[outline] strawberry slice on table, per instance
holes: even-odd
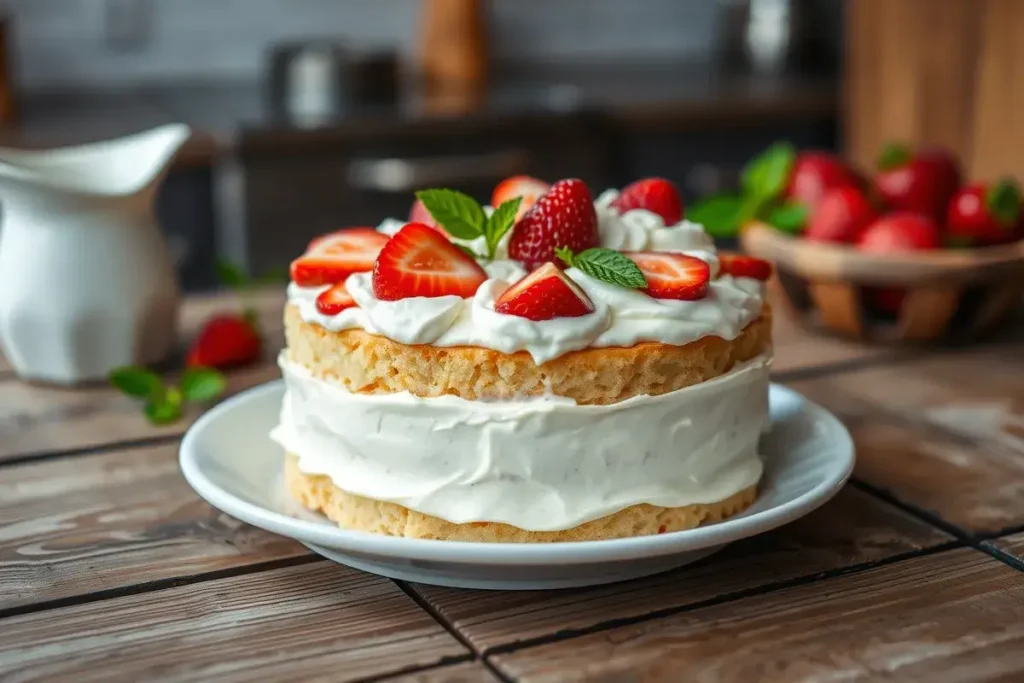
[[[696,257],[677,253],[661,252],[627,252],[623,254],[634,261],[643,273],[648,285],[643,291],[657,299],[699,300],[706,295],[710,278],[710,268],[706,262]]]
[[[221,314],[213,317],[207,321],[196,338],[187,355],[186,365],[190,367],[210,367],[222,369],[248,364],[259,359],[261,351],[261,339],[254,325],[248,317],[231,314]]]
[[[516,214],[516,220],[520,218],[536,203],[537,199],[545,194],[551,187],[547,182],[525,175],[517,175],[503,180],[494,190],[491,200],[491,206],[496,208],[505,202],[518,197],[522,198]]]
[[[322,315],[336,315],[342,311],[357,305],[355,301],[350,295],[344,282],[339,282],[321,293],[315,301],[315,307]]]
[[[534,269],[546,262],[556,261],[555,248],[566,247],[576,253],[599,245],[598,223],[590,190],[581,179],[565,179],[557,182],[533,205],[513,227],[508,248],[510,258],[521,261],[529,269]]]
[[[953,197],[949,204],[946,225],[947,241],[952,246],[979,246],[1000,244],[1018,239],[1022,217],[1022,202],[1020,188],[1012,178],[1006,178],[991,186],[978,183],[961,188]]]
[[[719,254],[720,274],[727,274],[736,277],[743,277],[766,281],[771,277],[773,270],[771,263],[759,258],[743,255]]]
[[[378,299],[393,301],[411,297],[436,297],[452,295],[468,298],[473,296],[478,288],[487,278],[486,273],[473,258],[462,251],[438,231],[422,223],[409,223],[393,236],[381,250],[373,267],[373,288]]]
[[[631,184],[624,188],[612,205],[621,212],[637,209],[645,209],[658,215],[662,218],[666,225],[674,225],[682,219],[684,206],[680,193],[673,183],[663,178],[645,178]]]
[[[583,290],[557,266],[549,262],[541,266],[524,278],[507,289],[495,303],[495,312],[516,316],[535,321],[540,321],[568,317],[579,317],[595,311],[593,304]]]
[[[352,228],[325,235],[315,239],[311,242],[305,254],[292,262],[290,270],[291,279],[298,285],[310,287],[341,282],[353,273],[366,272],[372,269],[377,256],[388,240],[387,236],[371,228]]]

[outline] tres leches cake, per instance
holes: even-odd
[[[581,541],[673,532],[735,515],[753,503],[763,467],[756,446],[767,420],[771,314],[762,294],[771,266],[755,258],[718,254],[702,226],[683,220],[683,204],[674,186],[662,179],[646,179],[594,199],[582,180],[562,180],[552,185],[518,176],[499,185],[490,208],[449,189],[420,191],[408,223],[387,219],[377,228],[351,228],[317,238],[292,265],[285,316],[287,347],[279,358],[286,385],[280,424],[271,436],[285,448],[285,482],[293,498],[345,528],[413,538],[502,542]]]

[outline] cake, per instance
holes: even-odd
[[[681,531],[734,516],[753,504],[763,468],[756,446],[767,421],[768,372],[771,358],[771,311],[763,296],[769,264],[749,257],[719,254],[701,226],[684,219],[680,195],[667,180],[646,179],[594,199],[583,181],[569,179],[552,184],[518,176],[498,186],[490,209],[455,191],[421,191],[408,222],[388,219],[375,228],[350,228],[315,239],[293,265],[284,317],[287,345],[279,359],[286,388],[280,422],[271,435],[284,449],[284,478],[289,494],[304,507],[321,513],[343,528],[404,537],[458,541],[533,542],[597,540]]]

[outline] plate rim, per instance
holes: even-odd
[[[783,526],[813,511],[835,496],[851,476],[855,461],[854,444],[846,427],[830,412],[789,387],[771,382],[771,390],[800,400],[800,413],[811,412],[813,421],[829,422],[843,442],[836,445],[835,468],[816,486],[786,503],[745,516],[687,530],[663,534],[604,540],[546,543],[488,543],[404,538],[346,529],[292,517],[283,513],[242,499],[214,483],[198,464],[199,436],[224,414],[236,410],[266,394],[283,390],[283,380],[278,379],[242,391],[208,410],[189,427],[179,446],[179,466],[185,479],[198,495],[212,506],[248,524],[303,542],[348,552],[410,560],[499,565],[551,565],[633,560],[666,555],[730,543]]]

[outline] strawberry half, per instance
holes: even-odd
[[[412,297],[435,297],[454,295],[466,298],[472,297],[478,288],[487,278],[486,272],[469,256],[453,244],[441,233],[422,223],[409,223],[391,238],[380,252],[373,267],[373,288],[378,299],[392,301]]]
[[[701,299],[706,295],[710,278],[710,268],[706,262],[698,258],[682,254],[665,252],[629,252],[624,254],[638,265],[647,280],[648,286],[644,291],[652,297],[662,299],[694,300]]]
[[[321,314],[330,316],[335,315],[346,309],[357,305],[355,301],[349,293],[344,282],[339,282],[323,292],[318,296],[315,302],[315,307]]]
[[[495,304],[495,312],[516,316],[535,321],[542,321],[558,318],[583,316],[594,311],[594,305],[582,289],[556,266],[549,262],[541,266],[505,291]]]
[[[371,270],[380,251],[388,241],[388,237],[371,228],[351,228],[315,238],[310,244],[305,254],[291,263],[290,273],[292,281],[301,286],[318,286],[342,282],[351,274]]]
[[[525,175],[519,175],[505,179],[494,190],[491,200],[491,206],[496,208],[505,202],[518,197],[522,198],[516,216],[517,220],[523,216],[536,202],[538,198],[546,193],[552,187],[544,181]]]
[[[660,178],[647,178],[635,182],[624,188],[619,197],[611,204],[621,212],[636,209],[645,209],[660,216],[666,225],[674,225],[682,219],[684,207],[682,199],[678,190],[674,184],[667,180]]]
[[[720,274],[727,274],[736,277],[743,277],[766,281],[771,277],[773,270],[772,266],[768,261],[752,256],[719,254]]]
[[[208,320],[199,333],[189,351],[186,360],[186,365],[190,367],[210,367],[223,369],[247,364],[259,360],[261,351],[261,338],[251,321],[244,316],[223,314],[215,316]]]
[[[547,262],[556,260],[555,249],[559,247],[568,247],[574,252],[579,252],[599,245],[598,223],[591,193],[585,182],[578,179],[567,179],[556,182],[523,216],[513,228],[509,243],[509,258],[521,261],[529,269],[534,269]]]

